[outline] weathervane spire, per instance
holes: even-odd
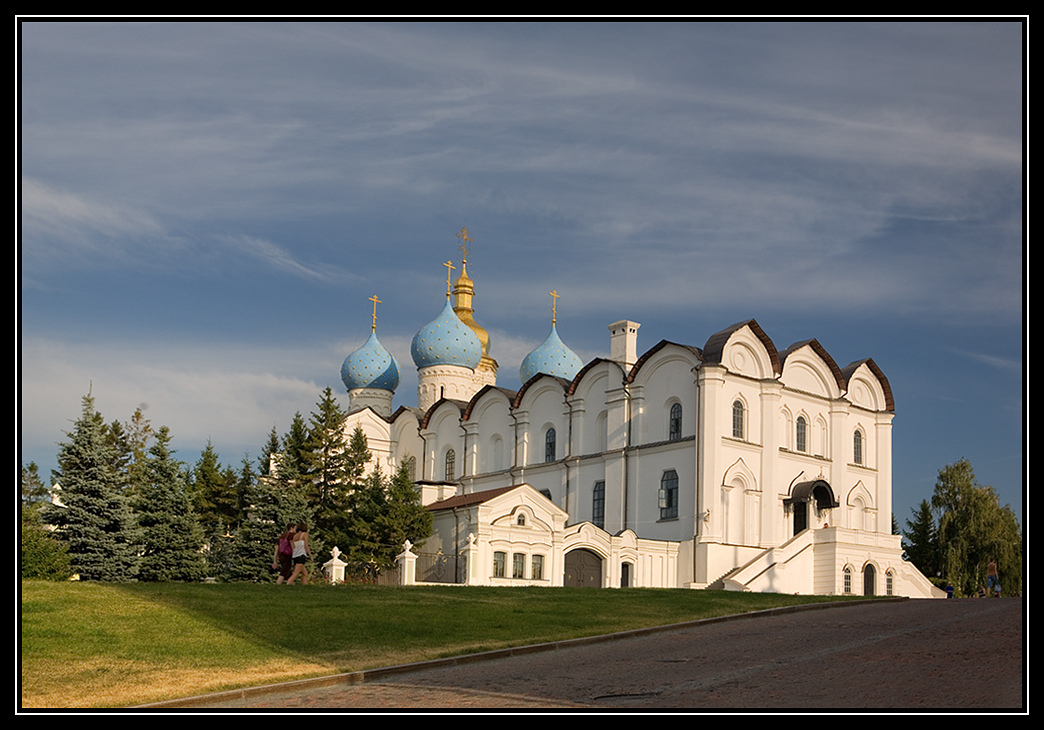
[[[462,227],[461,231],[454,235],[461,240],[460,247],[462,254],[462,261],[466,266],[467,259],[469,252],[469,244],[473,243],[473,239],[469,235],[468,229],[466,227]]]

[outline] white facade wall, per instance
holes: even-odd
[[[457,484],[456,495],[514,485],[526,485],[560,511],[564,534],[540,535],[536,524],[556,525],[533,512],[534,524],[510,526],[505,504],[497,517],[476,507],[465,522],[439,514],[440,540],[459,544],[464,529],[475,536],[487,568],[495,552],[530,555],[551,548],[544,570],[561,572],[563,556],[581,545],[604,560],[603,584],[617,586],[625,570],[632,585],[715,586],[794,592],[842,593],[845,566],[861,594],[866,565],[874,566],[876,593],[883,593],[889,574],[895,593],[934,595],[921,575],[902,561],[898,536],[890,535],[892,407],[887,382],[870,360],[840,369],[816,341],[803,342],[780,353],[752,320],[713,336],[702,349],[662,341],[631,364],[594,360],[571,383],[552,376],[536,376],[517,393],[486,386],[468,402],[442,399],[422,413],[403,410],[384,422],[389,437],[372,436],[390,463],[415,453],[422,468],[417,479]],[[813,481],[825,483],[837,505],[807,510],[807,533],[795,539],[795,489]],[[605,483],[600,506],[602,530],[589,523],[596,518],[595,484]],[[447,481],[444,462],[449,449],[455,453],[455,473]],[[751,572],[755,563],[762,571],[748,583],[736,582]],[[547,433],[555,432],[553,458],[547,456]],[[672,484],[677,488],[664,500],[663,488]],[[371,417],[369,436],[381,424]],[[860,433],[858,461],[855,452],[855,433]],[[552,585],[562,576],[542,578]],[[807,550],[790,552],[807,541]]]

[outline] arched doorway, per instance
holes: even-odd
[[[863,595],[871,596],[875,595],[876,572],[873,565],[868,563],[864,568],[863,572],[864,584]]]
[[[563,585],[567,587],[602,587],[602,560],[597,554],[590,550],[581,548],[571,551],[565,555],[564,562],[565,567]]]
[[[840,506],[829,483],[822,479],[817,480],[802,482],[794,485],[791,492],[791,496],[784,500],[785,509],[789,509],[793,515],[793,536],[810,526],[813,516],[810,512],[810,507],[814,507],[817,515],[828,509]]]

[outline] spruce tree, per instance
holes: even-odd
[[[47,503],[48,491],[38,474],[38,466],[31,461],[28,466],[22,468],[21,479],[20,538],[20,574],[22,578],[32,578],[50,580],[63,580],[69,577],[71,570],[67,547],[56,539],[43,525],[40,514]]]
[[[906,522],[908,529],[903,533],[904,537],[903,541],[907,557],[925,576],[932,577],[936,576],[940,570],[937,531],[934,514],[928,501],[923,499],[918,508],[913,511],[914,519]]]
[[[83,397],[81,415],[67,435],[69,440],[60,446],[56,473],[60,504],[47,506],[44,515],[45,521],[57,528],[59,536],[67,546],[72,569],[83,580],[116,581],[130,580],[136,576],[137,563],[132,515],[121,489],[123,482],[115,467],[118,460],[100,415],[95,409],[92,394]]]
[[[192,489],[193,501],[201,524],[206,534],[222,533],[235,527],[242,520],[242,504],[238,486],[238,475],[232,467],[222,468],[218,455],[209,440],[192,472]]]
[[[175,460],[169,447],[170,439],[169,430],[164,426],[156,433],[156,443],[150,448],[144,471],[145,480],[137,501],[137,512],[142,540],[142,552],[139,577],[147,581],[199,581],[203,576],[203,532],[198,523],[188,491],[186,477],[181,463]]]
[[[239,476],[240,487],[243,491],[246,507],[244,519],[230,540],[230,544],[222,543],[222,548],[228,551],[229,558],[221,577],[235,581],[267,582],[274,579],[271,570],[277,537],[290,525],[300,522],[311,524],[311,511],[299,481],[279,469],[274,476],[259,476],[254,473],[248,459],[244,459]],[[321,547],[313,539],[312,554],[317,557],[321,552]]]
[[[400,464],[388,486],[385,511],[385,540],[388,547],[388,564],[393,565],[395,556],[402,551],[406,540],[418,545],[422,543],[432,534],[433,514],[421,504],[421,491],[411,477],[408,465],[404,462]]]
[[[354,486],[349,468],[348,456],[344,441],[344,424],[346,415],[328,386],[323,392],[309,421],[308,438],[303,449],[302,470],[309,500],[314,510],[315,520],[314,535],[334,544],[342,544],[346,538],[346,523],[349,507],[347,499]]]

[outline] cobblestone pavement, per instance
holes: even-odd
[[[239,696],[218,695],[182,703],[182,707],[200,709],[242,708],[277,711],[314,709],[428,711],[483,709],[527,711],[740,710],[974,710],[1025,711],[1022,600],[1005,598],[870,602],[819,609],[769,613],[601,641],[547,645],[539,650],[408,671],[375,675],[373,680],[349,684],[332,677],[327,684],[303,682]]]

